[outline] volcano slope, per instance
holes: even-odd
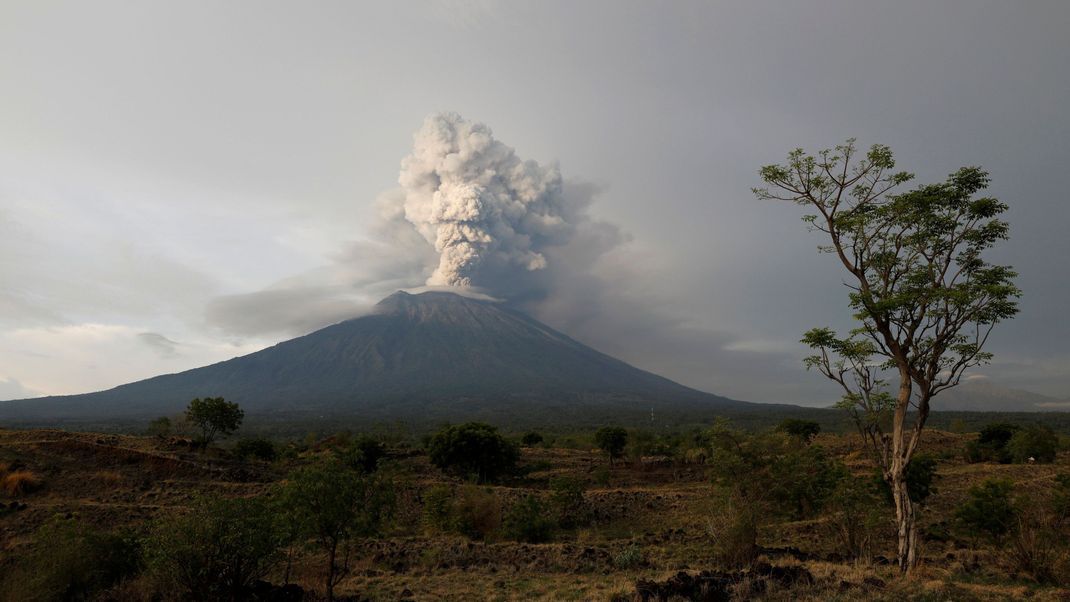
[[[93,393],[0,403],[0,418],[15,424],[47,423],[64,420],[142,419],[181,411],[192,397],[220,396],[239,403],[252,417],[286,419],[301,417],[358,417],[364,422],[403,420],[433,421],[478,419],[515,424],[570,420],[591,424],[607,421],[635,422],[652,413],[708,419],[711,411],[742,413],[775,410],[774,406],[741,402],[694,390],[605,355],[503,304],[443,292],[397,293],[381,301],[370,315],[348,320],[248,355],[193,370],[152,378]]]

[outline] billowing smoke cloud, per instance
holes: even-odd
[[[516,290],[500,290],[503,282],[516,280],[516,274],[547,269],[546,249],[568,243],[575,231],[574,220],[581,203],[569,200],[557,165],[542,166],[534,161],[520,159],[512,149],[494,138],[490,129],[481,123],[466,121],[455,113],[442,113],[428,117],[415,135],[413,152],[403,160],[399,181],[404,193],[404,216],[438,252],[438,264],[427,281],[427,285],[483,288],[495,293],[508,295]]]
[[[742,383],[762,382],[767,400],[790,401],[798,394],[799,383],[787,366],[798,366],[796,354],[740,350],[738,337],[674,312],[657,275],[669,272],[656,250],[635,245],[615,224],[593,218],[588,210],[600,190],[591,184],[563,178],[557,166],[522,160],[510,147],[495,139],[485,125],[465,120],[453,112],[430,116],[415,134],[413,152],[401,162],[400,188],[383,193],[368,235],[339,251],[329,265],[282,280],[261,291],[215,298],[208,306],[207,321],[225,332],[242,337],[296,335],[367,312],[376,301],[399,289],[414,291],[426,286],[451,288],[463,294],[482,293],[506,302],[598,349],[651,370],[721,394],[743,396]]]

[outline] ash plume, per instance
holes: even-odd
[[[427,118],[415,135],[412,153],[403,160],[399,181],[404,193],[404,216],[438,252],[438,264],[425,284],[432,286],[475,287],[500,292],[498,284],[524,273],[545,270],[548,266],[547,249],[568,243],[575,233],[577,213],[584,203],[569,200],[557,165],[543,166],[534,161],[520,159],[512,148],[495,139],[487,125],[465,120],[455,113],[440,113]]]

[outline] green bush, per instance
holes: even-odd
[[[273,442],[264,438],[256,437],[258,438],[243,438],[236,443],[233,451],[236,456],[243,459],[249,459],[253,458],[269,462],[275,461],[278,457],[278,453]]]
[[[769,515],[779,514],[799,519],[815,515],[824,505],[846,471],[842,463],[830,456],[823,447],[803,444],[799,439],[779,433],[751,435],[721,425],[711,432],[712,457],[709,463],[714,481],[750,505],[761,508],[761,513]]]
[[[1011,497],[1013,485],[1009,480],[989,479],[979,485],[972,487],[969,492],[969,498],[956,510],[956,518],[961,528],[968,534],[982,537],[998,545],[1015,526],[1018,512]]]
[[[826,450],[819,446],[806,445],[801,447],[788,445],[786,449],[770,449],[771,455],[768,459],[767,487],[777,513],[786,514],[795,519],[801,519],[813,516],[823,508],[839,482],[848,473],[841,462],[830,457]]]
[[[519,453],[517,446],[500,435],[494,427],[481,423],[468,423],[462,425],[445,427],[434,435],[429,441],[428,450],[431,462],[441,469],[459,476],[471,478],[479,483],[493,482],[515,471]]]
[[[378,468],[380,460],[386,456],[386,448],[384,444],[377,440],[367,436],[361,436],[349,442],[337,452],[345,464],[354,470],[358,470],[368,473],[374,472]]]
[[[544,440],[543,436],[537,432],[531,431],[523,435],[521,439],[521,444],[526,447],[532,447],[541,444]]]
[[[1028,462],[1031,458],[1037,463],[1050,463],[1055,460],[1058,449],[1058,439],[1054,432],[1044,426],[1036,426],[1021,429],[1014,433],[1006,445],[1006,450],[1013,462],[1021,463]]]
[[[56,516],[49,520],[36,531],[32,550],[4,575],[0,596],[4,599],[25,601],[84,600],[93,598],[99,593],[136,574],[140,569],[140,548],[138,538],[132,533],[123,531],[113,532],[98,531],[74,518],[63,518]]]
[[[164,517],[156,521],[146,545],[146,558],[149,569],[162,586],[185,597],[208,600],[229,600],[247,598],[253,583],[266,575],[281,557],[279,550],[282,543],[272,510],[263,498],[205,498],[197,501],[188,513]]]
[[[778,425],[776,430],[798,438],[808,443],[821,432],[821,428],[819,423],[812,421],[800,419],[785,419]]]
[[[970,442],[967,446],[966,452],[967,460],[974,463],[981,462],[990,462],[1009,463],[1013,460],[1007,448],[1008,444],[1016,432],[1020,430],[1019,426],[1007,423],[993,423],[982,428],[977,440]]]
[[[528,495],[513,506],[505,516],[503,520],[503,528],[504,534],[507,538],[528,543],[541,543],[549,541],[552,537],[555,523],[548,517],[547,513],[539,499],[533,495]]]

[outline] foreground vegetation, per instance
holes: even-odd
[[[78,434],[52,430],[0,431],[0,535],[0,600],[339,599],[549,599],[604,600],[663,599],[1002,599],[1028,596],[1054,600],[1070,594],[1070,463],[1066,438],[1039,427],[1025,428],[995,424],[979,433],[928,432],[925,450],[910,466],[911,500],[920,505],[921,561],[916,577],[902,580],[895,567],[896,534],[890,497],[857,435],[825,433],[814,423],[788,422],[779,427],[746,432],[723,420],[702,428],[662,434],[633,429],[583,433],[523,432],[504,435],[485,425],[459,425],[422,438],[344,433],[296,440],[241,438],[202,449],[203,440],[184,434],[178,422],[152,436]]]

